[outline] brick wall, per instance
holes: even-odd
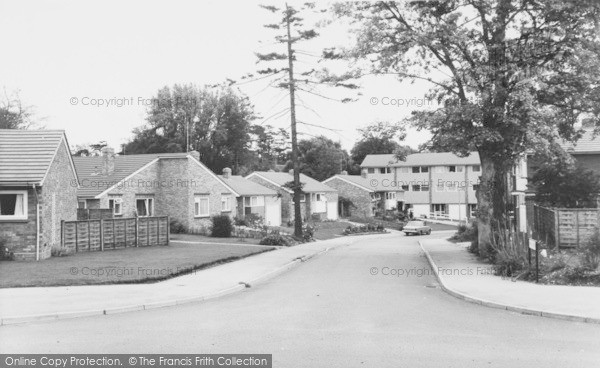
[[[337,178],[334,178],[327,182],[326,185],[338,191],[336,197],[343,197],[350,200],[355,205],[349,209],[351,216],[369,217],[373,217],[372,209],[374,205],[370,197],[370,193],[354,185]],[[334,193],[327,193],[328,200],[334,197]]]
[[[7,239],[7,246],[10,251],[14,253],[15,260],[36,260],[36,236],[37,232],[36,225],[36,209],[37,207],[36,194],[32,188],[7,187],[1,190],[27,190],[27,202],[28,216],[27,220],[4,221],[0,222],[0,237]],[[38,187],[38,195],[41,196],[41,191]]]
[[[52,248],[59,249],[61,244],[61,221],[77,220],[77,193],[76,178],[72,168],[69,156],[70,152],[63,141],[43,183],[41,201],[41,230],[40,253],[40,259],[44,259],[50,257]]]

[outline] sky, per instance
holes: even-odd
[[[0,85],[10,94],[17,91],[23,103],[34,107],[35,116],[46,129],[65,129],[70,145],[107,141],[114,149],[131,139],[133,129],[144,124],[148,102],[161,87],[192,83],[200,86],[222,82],[228,78],[235,80],[264,66],[256,64],[256,52],[277,51],[273,41],[274,32],[262,26],[276,21],[276,17],[258,6],[269,1],[183,1],[57,1],[53,0],[17,1],[0,0],[0,31],[3,36],[3,56],[0,60]],[[300,138],[324,134],[349,150],[359,136],[356,129],[377,121],[399,121],[424,101],[424,95],[429,87],[426,83],[400,83],[392,77],[370,77],[362,82],[361,96],[354,102],[344,104],[308,94],[300,93],[299,119],[310,124],[323,126],[328,129],[305,125],[299,126]],[[285,91],[270,87],[268,79],[236,86],[249,97],[260,117],[256,123],[288,128],[290,123],[288,113],[276,114],[290,106]],[[324,47],[350,45],[353,37],[342,23],[328,15],[329,25],[316,30],[322,35],[312,43],[297,46],[305,52],[298,65],[299,69],[321,66],[316,57]],[[405,143],[415,147],[429,138],[428,132],[409,129]],[[342,97],[345,92],[320,89],[325,96]],[[323,19],[311,16],[306,18],[309,24]]]

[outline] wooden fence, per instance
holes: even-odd
[[[594,232],[596,228],[600,228],[600,209],[596,208],[549,208],[533,205],[533,238],[537,240],[545,242],[547,245],[555,247],[577,247],[587,240]]]
[[[169,245],[169,216],[159,217],[121,218],[75,221],[63,221],[61,229],[61,243],[63,248],[70,252],[95,251],[103,251],[106,249],[116,249],[128,247],[150,246],[157,245]]]

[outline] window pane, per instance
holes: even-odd
[[[429,167],[425,166],[421,167],[421,172],[423,173],[427,173],[429,171]]]
[[[209,213],[209,203],[208,198],[204,197],[200,199],[200,215],[208,215]]]
[[[419,169],[421,168],[417,167],[412,167],[412,172],[415,173],[419,173],[420,171]]]
[[[147,216],[146,201],[142,199],[138,199],[137,201],[136,199],[136,207],[138,215],[139,216]]]
[[[16,215],[17,209],[17,194],[0,194],[0,215]],[[23,214],[21,210],[21,214]]]

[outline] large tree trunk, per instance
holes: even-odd
[[[507,226],[508,192],[508,175],[513,164],[497,157],[499,156],[491,152],[480,151],[480,156],[482,171],[480,184],[477,193],[478,207],[477,211],[478,217],[478,244],[480,256],[486,258],[490,256],[493,250],[492,246],[497,238],[498,233]]]

